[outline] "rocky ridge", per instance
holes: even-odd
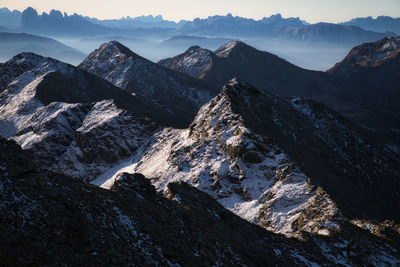
[[[195,119],[188,129],[182,130],[167,128],[157,134],[147,146],[127,162],[123,163],[94,182],[109,189],[121,172],[140,172],[153,179],[154,186],[163,191],[170,182],[182,180],[211,195],[225,207],[248,221],[259,224],[270,230],[292,236],[299,236],[305,231],[315,234],[326,235],[339,231],[339,221],[355,218],[368,218],[379,221],[390,218],[395,220],[396,216],[392,213],[400,203],[397,190],[399,173],[397,166],[400,157],[394,148],[376,140],[363,130],[334,112],[317,103],[302,99],[286,100],[271,93],[266,94],[234,78],[227,84],[219,95],[201,108]]]

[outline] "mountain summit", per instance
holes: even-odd
[[[187,75],[160,66],[134,53],[126,47],[115,41],[104,44],[89,55],[78,67],[96,75],[129,92],[148,96],[160,102],[181,113],[184,118],[186,115],[187,121],[191,120],[199,107],[217,94],[216,90],[204,82],[191,77]],[[185,120],[181,123],[185,124]]]

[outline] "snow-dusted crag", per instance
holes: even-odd
[[[215,54],[211,51],[207,49],[202,48],[198,46],[192,46],[184,53],[172,58],[159,61],[158,64],[160,65],[179,72],[186,73],[191,76],[197,78],[201,79],[210,68],[211,68],[214,61],[218,60]]]
[[[6,68],[1,68],[4,73],[9,69],[15,69],[14,76],[3,76],[3,81],[12,80],[3,90],[0,96],[0,133],[2,137],[14,140],[24,149],[33,152],[35,162],[39,162],[45,168],[69,174],[82,179],[89,179],[98,175],[113,164],[124,158],[128,158],[148,138],[152,135],[157,128],[154,121],[162,121],[163,117],[156,114],[157,107],[153,108],[139,98],[131,95],[92,75],[67,64],[49,58],[45,58],[32,54],[20,54],[5,64]]]
[[[362,218],[366,215],[379,220],[396,217],[391,212],[399,205],[398,180],[397,182],[399,156],[392,148],[376,142],[367,135],[364,131],[334,112],[305,100],[296,99],[291,101],[279,97],[270,93],[266,94],[249,85],[233,79],[225,86],[220,94],[202,108],[188,129],[180,130],[168,128],[158,133],[152,142],[139,155],[135,155],[133,163],[129,164],[111,174],[108,181],[103,177],[94,182],[105,187],[111,187],[120,172],[140,172],[153,179],[155,186],[160,189],[165,189],[168,183],[174,181],[185,181],[214,197],[220,204],[248,221],[259,224],[273,231],[292,236],[304,231],[327,236],[341,230],[341,221],[348,217]],[[388,189],[393,195],[387,199]],[[347,194],[353,190],[359,190],[351,195]],[[365,199],[365,194],[374,199]],[[379,191],[373,186],[379,184]]]
[[[204,82],[193,78],[185,74],[179,73],[156,64],[134,53],[126,47],[116,41],[112,41],[102,45],[88,56],[78,67],[98,76],[131,93],[145,95],[150,97],[167,105],[172,109],[179,110],[182,114],[187,113],[193,117],[199,108],[217,94],[216,88],[209,86]]]

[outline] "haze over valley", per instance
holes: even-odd
[[[13,11],[3,8],[0,12],[0,26],[3,32],[21,33],[22,32],[54,39],[78,51],[70,54],[64,54],[65,49],[55,52],[44,52],[47,45],[43,39],[42,44],[29,45],[31,52],[35,52],[44,56],[50,56],[77,65],[84,57],[78,53],[86,55],[103,43],[115,40],[125,44],[133,51],[155,62],[160,60],[183,52],[193,45],[199,45],[204,48],[214,50],[230,40],[238,40],[243,41],[259,49],[273,53],[303,68],[317,70],[326,70],[342,59],[353,46],[366,42],[375,41],[384,37],[392,37],[399,33],[395,31],[400,23],[400,19],[385,17],[380,17],[375,20],[366,20],[356,19],[346,22],[337,24],[327,23],[317,23],[311,24],[299,18],[285,18],[278,14],[258,20],[245,18],[229,14],[210,16],[208,18],[177,22],[165,20],[160,16],[127,17],[113,20],[102,20],[77,14],[69,15],[55,9],[48,13],[39,14],[34,8],[28,8],[22,11]],[[4,61],[9,58],[11,54],[27,48],[16,43],[16,47],[2,50],[0,60]],[[14,42],[10,36],[1,36],[2,43]],[[371,28],[371,24],[376,24],[375,28]]]

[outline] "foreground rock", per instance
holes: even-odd
[[[227,211],[209,196],[181,182],[170,184],[165,196],[157,193],[148,180],[139,174],[122,174],[110,190],[104,190],[63,175],[45,171],[30,163],[29,156],[22,152],[18,146],[0,138],[0,238],[0,265],[84,265],[153,265],[208,266],[212,265],[227,266],[245,266],[278,265],[282,266],[326,264],[333,265],[341,264],[346,265],[394,265],[400,262],[396,249],[365,231],[350,225],[348,229],[331,237],[314,238],[301,242],[270,233],[263,229],[247,222]]]

